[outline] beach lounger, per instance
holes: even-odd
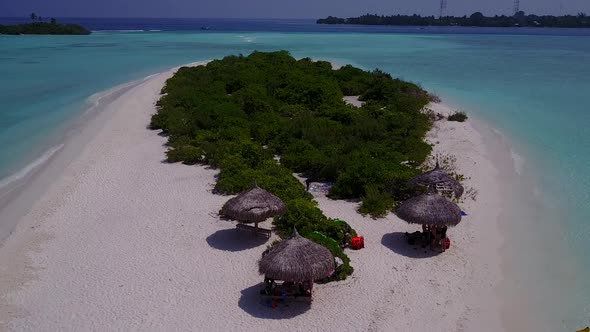
[[[244,224],[240,223],[236,225],[236,229],[243,231],[248,231],[256,234],[260,234],[265,236],[268,238],[270,238],[272,230],[262,228],[258,228]]]

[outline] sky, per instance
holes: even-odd
[[[0,0],[0,17],[12,17],[27,16],[32,12],[47,17],[183,17],[206,18],[318,18],[330,15],[344,17],[358,16],[365,13],[392,14],[405,14],[438,15],[440,0],[279,0],[49,0]],[[447,0],[447,14],[462,16],[481,10],[485,15],[512,14],[514,0]],[[528,13],[541,14],[575,14],[579,12],[590,13],[590,0],[520,0],[520,8]]]

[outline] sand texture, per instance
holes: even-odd
[[[366,249],[348,252],[356,272],[346,281],[316,286],[312,306],[294,305],[273,309],[261,301],[258,294],[263,277],[257,273],[257,261],[271,241],[237,232],[232,222],[218,220],[217,213],[228,197],[211,194],[217,171],[205,167],[163,163],[166,138],[146,129],[165,80],[173,74],[173,70],[150,77],[109,104],[107,112],[113,112],[93,137],[19,222],[17,228],[0,249],[0,329],[47,331],[173,330],[202,331],[502,331],[499,302],[494,290],[501,276],[498,250],[502,240],[497,228],[497,213],[501,208],[501,194],[495,182],[496,171],[489,159],[487,148],[471,121],[464,123],[438,121],[429,138],[437,153],[451,153],[457,156],[457,166],[468,177],[467,185],[478,190],[477,201],[468,200],[461,206],[469,215],[456,227],[449,230],[452,248],[439,256],[428,250],[411,248],[405,243],[404,232],[418,230],[417,225],[409,225],[392,215],[380,220],[363,217],[356,212],[357,203],[330,200],[321,195],[316,197],[326,215],[346,219],[365,239]],[[447,112],[442,105],[433,105],[438,111]]]

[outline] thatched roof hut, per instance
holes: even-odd
[[[299,235],[295,229],[293,235],[288,239],[282,241],[273,246],[259,261],[259,272],[267,277],[271,279],[292,282],[304,282],[313,281],[325,278],[331,275],[335,270],[335,266],[334,257],[328,249]]]
[[[459,181],[458,181],[441,168],[437,161],[436,167],[432,170],[424,173],[410,180],[409,184],[411,187],[422,186],[434,189],[438,191],[453,191],[456,197],[461,197],[464,191],[464,188]]]
[[[454,203],[444,197],[434,193],[427,193],[409,199],[403,202],[396,211],[397,216],[409,223],[425,225],[444,226],[456,226],[461,220],[461,209]]]
[[[226,202],[219,213],[221,216],[239,221],[245,223],[256,223],[261,222],[271,217],[278,216],[284,214],[286,210],[286,207],[282,200],[270,193],[256,186],[255,187],[242,193]]]

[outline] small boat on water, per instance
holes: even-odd
[[[201,26],[201,30],[211,30],[211,27],[207,26],[203,26],[202,28]]]

